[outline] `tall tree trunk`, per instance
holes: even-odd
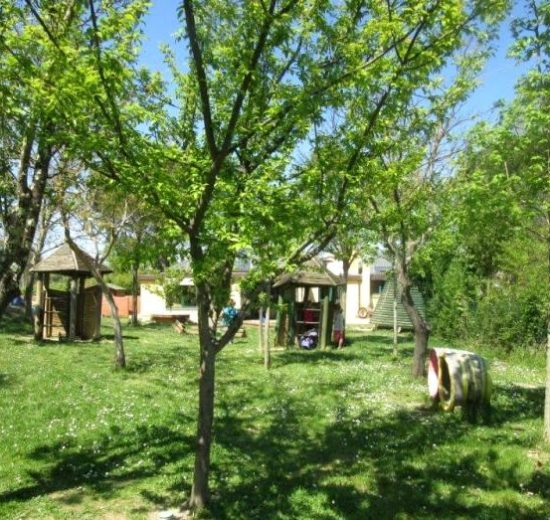
[[[31,156],[34,143],[34,130],[31,129],[22,147],[18,177],[17,190],[18,203],[17,207],[9,217],[6,228],[6,238],[2,261],[0,265],[0,316],[1,318],[11,300],[19,294],[19,284],[25,268],[28,262],[39,218],[48,177],[52,153],[50,148],[43,146],[39,146],[38,155],[34,169],[32,188],[29,187],[28,178],[32,160]]]
[[[396,262],[397,270],[396,268],[397,288],[399,297],[412,323],[414,332],[415,344],[413,358],[412,375],[415,377],[424,377],[426,369],[426,361],[430,331],[429,325],[419,312],[414,303],[411,292],[412,288],[412,281],[409,277],[406,267],[403,262]]]
[[[12,273],[4,273],[0,278],[0,319],[5,312],[7,307],[12,299],[18,295],[19,291],[18,285],[15,282],[14,277]]]
[[[209,326],[209,316],[210,300],[208,290],[204,283],[197,283],[198,310],[200,355],[199,392],[199,402],[197,432],[197,439],[192,490],[188,505],[192,509],[200,509],[206,507],[210,496],[209,487],[210,451],[212,440],[214,409],[215,381],[215,367],[216,345]]]
[[[393,356],[397,358],[398,350],[398,335],[397,312],[397,284],[394,277],[394,295],[392,308],[393,312]]]
[[[268,298],[264,314],[264,325],[260,324],[263,330],[264,344],[264,368],[269,369],[271,365],[271,361],[270,342],[269,337],[270,317],[271,295],[271,287],[269,284],[268,289]]]
[[[259,322],[258,333],[259,331],[258,338],[258,346],[260,354],[264,352],[264,334],[263,327],[264,313],[264,309],[263,305],[260,305],[258,313]]]
[[[40,215],[39,224],[35,233],[36,234],[35,243],[30,253],[28,262],[22,277],[21,284],[23,288],[23,292],[25,301],[25,313],[28,320],[32,321],[33,317],[32,308],[32,302],[33,290],[35,279],[34,273],[30,271],[31,267],[37,263],[45,244],[52,220],[53,212],[53,205],[43,205]]]
[[[35,276],[33,272],[30,272],[30,266],[36,263],[32,260],[30,260],[23,276],[22,284],[23,286],[23,296],[25,304],[25,316],[27,320],[32,322],[33,317],[32,310],[32,306],[33,292],[35,280]]]
[[[118,368],[125,368],[126,366],[125,350],[124,349],[122,328],[118,311],[112,292],[103,279],[100,272],[94,267],[95,273],[93,270],[94,277],[96,281],[101,287],[110,308],[111,316],[113,321],[113,325],[115,348],[115,366]]]

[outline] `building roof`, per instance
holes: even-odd
[[[67,275],[80,274],[92,276],[92,272],[86,266],[90,263],[95,264],[95,260],[89,255],[80,249],[73,251],[69,244],[65,243],[57,249],[49,256],[36,264],[30,271],[37,272],[54,273]],[[104,265],[99,265],[99,271],[103,274],[113,272],[110,268]]]
[[[284,274],[279,277],[272,287],[276,288],[286,285],[304,286],[313,287],[335,286],[344,285],[342,277],[334,274],[329,271],[322,262],[316,259],[312,259],[304,264],[304,266],[291,273]]]

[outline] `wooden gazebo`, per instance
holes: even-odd
[[[338,288],[345,285],[343,280],[329,271],[322,262],[314,259],[306,263],[302,268],[290,273],[282,275],[273,285],[274,291],[278,298],[278,307],[276,331],[277,344],[290,346],[295,345],[298,337],[308,330],[315,329],[318,334],[320,347],[324,348],[330,342],[334,306],[338,298]],[[297,292],[302,293],[302,301],[297,301]]]
[[[30,270],[38,275],[36,296],[35,317],[35,338],[40,339],[60,339],[64,338],[73,339],[77,338],[88,339],[99,337],[100,331],[102,293],[100,286],[85,287],[85,280],[93,276],[88,266],[93,265],[95,260],[80,249],[73,251],[68,244],[64,244]],[[54,289],[50,287],[50,278],[52,274],[62,275],[68,278],[68,290]],[[101,265],[98,270],[103,274],[113,272],[108,267]]]

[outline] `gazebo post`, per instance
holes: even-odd
[[[78,295],[77,292],[77,276],[72,276],[70,280],[70,295],[69,318],[69,339],[74,340],[76,336],[77,307],[78,309],[77,300]]]
[[[101,337],[101,328],[102,308],[103,292],[100,288],[96,293],[97,295],[96,308],[95,325],[94,329],[93,340],[99,340]]]
[[[43,330],[46,331],[46,337],[51,337],[52,332],[51,315],[45,312],[52,309],[45,309],[49,301],[51,305],[51,299],[47,298],[49,293],[50,285],[50,273],[48,272],[43,273],[44,286],[42,299],[41,299]]]
[[[275,342],[276,346],[282,346],[283,342],[281,340],[281,329],[283,325],[283,312],[282,310],[284,302],[283,297],[281,293],[278,294],[277,310],[276,314],[275,335]]]
[[[81,337],[83,333],[84,329],[85,315],[84,317],[85,301],[85,286],[86,276],[80,275],[78,279],[78,286],[77,307],[77,311],[78,321],[76,330],[76,334]]]
[[[295,314],[296,310],[296,287],[292,284],[289,290],[288,311],[288,325],[287,346],[294,346],[295,344],[296,318]]]
[[[33,311],[34,332],[34,336],[35,340],[39,340],[43,339],[44,317],[45,316],[44,309],[44,276],[43,272],[38,274],[36,287],[37,295],[37,304]]]

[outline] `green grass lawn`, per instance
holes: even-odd
[[[460,413],[444,414],[428,409],[426,383],[409,377],[412,349],[410,338],[404,338],[397,361],[391,358],[391,336],[380,332],[351,334],[354,344],[343,351],[274,351],[272,370],[264,370],[254,330],[247,339],[238,339],[220,354],[217,369],[216,415],[211,478],[213,501],[207,517],[218,519],[388,519],[393,518],[550,519],[550,450],[541,443],[545,363],[541,356],[507,359],[484,353],[490,360],[495,389],[493,419],[491,425],[472,425],[462,420]],[[35,344],[21,328],[5,321],[0,326],[0,519],[97,519],[154,518],[153,512],[180,505],[190,491],[196,418],[198,354],[197,337],[183,337],[164,327],[125,328],[128,370],[115,372],[112,367],[113,349],[108,326],[100,343]]]

